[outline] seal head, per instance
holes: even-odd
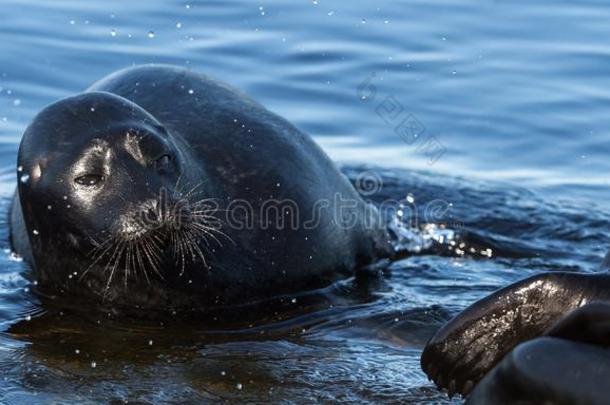
[[[19,194],[28,236],[34,260],[55,260],[60,262],[87,255],[95,265],[104,265],[105,283],[112,283],[120,269],[125,282],[134,272],[141,271],[143,277],[163,277],[161,264],[164,259],[160,244],[166,241],[158,235],[164,226],[175,232],[189,220],[189,207],[185,206],[178,210],[172,209],[178,198],[180,183],[189,183],[188,178],[203,173],[193,173],[193,169],[186,170],[185,163],[188,159],[177,143],[178,139],[169,135],[167,130],[151,115],[135,104],[119,96],[103,92],[92,92],[65,99],[44,109],[27,129],[22,140],[18,158]],[[41,272],[41,281],[62,284],[67,278],[84,277],[91,267],[75,270],[73,266],[52,266],[54,272]],[[47,263],[35,263],[37,268],[44,269],[50,268]],[[51,251],[62,252],[54,258]]]

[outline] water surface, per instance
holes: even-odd
[[[510,282],[539,272],[563,270],[595,272],[608,246],[609,206],[610,97],[608,75],[610,64],[610,10],[605,2],[479,1],[418,0],[414,1],[223,1],[101,2],[5,0],[0,7],[0,213],[5,218],[16,181],[14,162],[21,134],[38,110],[57,99],[77,93],[107,73],[136,63],[170,63],[192,68],[235,85],[316,138],[355,183],[364,175],[382,179],[382,189],[366,198],[404,200],[422,212],[412,230],[403,230],[400,243],[411,255],[390,265],[391,273],[362,284],[353,279],[276,304],[277,314],[249,322],[211,329],[172,320],[154,323],[103,317],[92,319],[41,306],[23,275],[24,264],[11,257],[6,222],[0,228],[0,243],[6,252],[0,259],[0,403],[99,403],[266,402],[439,403],[447,400],[426,379],[418,365],[421,349],[436,328],[473,301]],[[425,207],[440,201],[445,208],[427,217]]]

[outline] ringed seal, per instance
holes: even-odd
[[[465,397],[473,393],[468,402],[473,404],[488,403],[605,403],[610,393],[605,383],[610,375],[610,273],[583,274],[562,272],[554,272],[534,276],[508,286],[473,304],[442,327],[428,342],[421,356],[421,368],[439,388],[446,389],[450,396],[460,394]]]
[[[386,228],[376,210],[364,200],[311,138],[280,117],[228,85],[182,68],[162,65],[146,65],[118,71],[93,84],[86,92],[58,101],[39,113],[24,133],[18,153],[18,187],[11,209],[11,239],[14,250],[31,266],[40,291],[72,299],[78,297],[119,306],[164,310],[195,309],[244,303],[318,287],[354,274],[354,270],[390,253]]]

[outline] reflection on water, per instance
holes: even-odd
[[[383,187],[370,197],[378,204],[386,200],[407,201],[402,209],[420,213],[418,224],[393,222],[391,226],[404,257],[390,264],[388,271],[370,278],[345,280],[325,289],[265,303],[264,308],[233,308],[205,319],[147,321],[78,313],[39,302],[24,276],[24,265],[10,255],[6,221],[0,228],[0,367],[0,403],[103,403],[264,402],[441,403],[448,400],[428,382],[419,368],[420,350],[436,328],[467,305],[500,286],[540,271],[595,271],[610,243],[609,189],[610,94],[607,82],[609,10],[603,1],[541,3],[521,0],[341,2],[337,0],[248,2],[238,1],[93,2],[6,0],[0,10],[0,218],[6,218],[15,182],[14,162],[21,133],[37,111],[52,101],[78,92],[111,71],[136,63],[172,63],[199,70],[236,85],[313,136],[336,161],[353,162],[342,169],[354,183],[363,172],[381,177]],[[422,144],[432,136],[443,146],[443,154],[433,161]],[[423,211],[436,201],[445,202],[430,219]],[[360,85],[369,79],[365,98]],[[399,115],[387,114],[392,105]]]

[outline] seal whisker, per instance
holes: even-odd
[[[120,264],[123,253],[125,249],[125,241],[121,241],[117,245],[117,249],[113,255],[115,256],[106,285],[104,292],[104,300],[105,298],[110,286],[114,275],[117,269]],[[106,266],[104,272],[107,272],[109,266]]]
[[[217,237],[212,233],[204,226],[200,224],[193,223],[191,226],[193,231],[198,235],[202,237],[202,240],[208,245],[206,236],[208,236],[212,239],[221,247],[223,247],[223,245]],[[221,232],[224,236],[225,234]]]
[[[197,189],[205,184],[205,181],[203,180],[194,185],[188,192],[183,195],[183,197],[188,199],[190,197],[197,194],[193,194]],[[201,190],[197,192],[199,193],[203,192]]]
[[[79,283],[83,279],[88,272],[97,264],[98,264],[103,257],[117,244],[114,238],[109,238],[91,250],[90,255],[94,256],[92,262],[79,277]],[[102,247],[107,246],[104,248]]]
[[[148,259],[151,264],[152,270],[162,279],[164,279],[160,271],[160,267],[161,259],[159,256],[159,252],[161,252],[161,247],[156,242],[163,242],[158,240],[156,235],[152,235],[146,239],[147,243],[144,245],[145,251],[147,254]]]
[[[127,241],[126,244],[126,248],[125,267],[123,275],[124,282],[124,286],[126,289],[127,285],[127,281],[130,274],[132,270],[132,266],[131,266],[133,259],[132,253],[133,247],[133,242],[131,241]]]
[[[183,232],[185,244],[192,256],[193,261],[197,255],[202,259],[204,265],[208,270],[207,260],[206,262],[205,256],[203,252],[197,242],[192,236],[191,232]]]
[[[183,174],[184,173],[180,173],[177,178],[176,182],[174,186],[174,189],[175,191],[180,189],[180,185],[179,184],[182,178]]]
[[[223,247],[223,245],[215,235],[215,234],[224,237],[234,245],[236,245],[235,241],[227,234],[219,229],[214,227],[210,227],[200,223],[195,223],[191,225],[199,231],[213,238],[217,242],[220,247]]]
[[[182,276],[185,271],[185,256],[183,248],[182,243],[176,231],[172,231],[170,236],[173,247],[173,252],[176,257],[176,263],[180,262],[181,268],[179,275]]]
[[[148,240],[144,238],[141,245],[144,256],[146,257],[150,265],[154,268],[156,265],[153,258],[151,256],[147,249],[148,249],[148,244],[147,246]],[[142,269],[142,273],[143,273],[147,283],[147,285],[150,285],[150,278],[149,278],[147,269],[143,265]]]
[[[146,273],[146,269],[143,260],[142,256],[141,247],[143,243],[143,240],[138,240],[135,246],[136,257],[137,259],[138,269],[142,272]],[[134,274],[137,278],[137,271],[134,271]]]

